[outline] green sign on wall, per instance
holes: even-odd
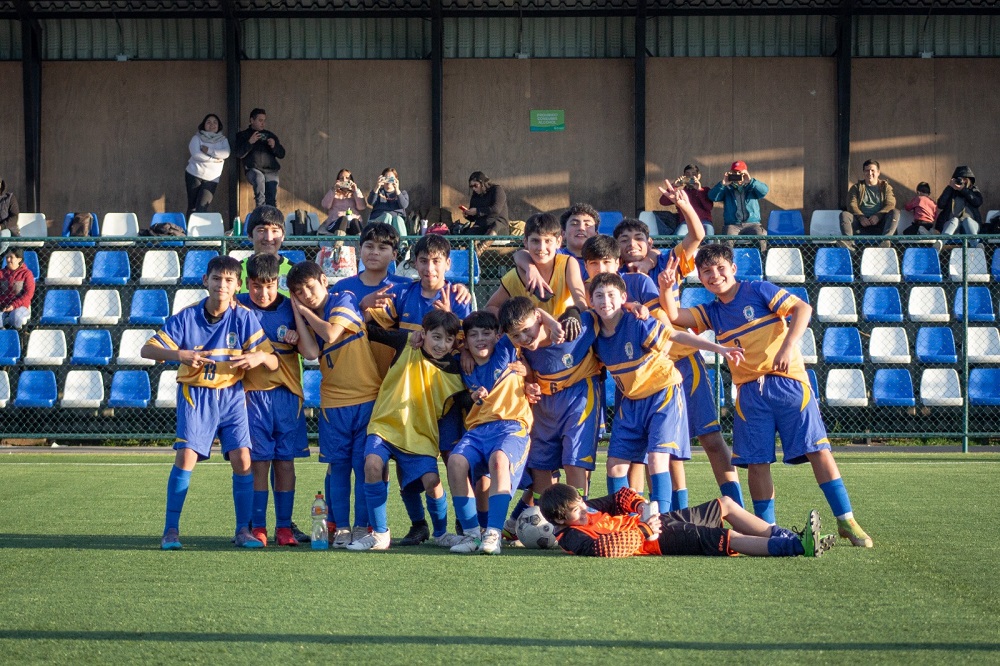
[[[530,132],[556,132],[565,130],[565,114],[564,110],[530,110]]]

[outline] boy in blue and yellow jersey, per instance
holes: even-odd
[[[500,323],[495,314],[486,311],[475,311],[463,321],[465,344],[476,364],[471,373],[463,372],[463,380],[474,402],[466,419],[467,430],[448,459],[448,477],[457,518],[464,532],[462,539],[450,552],[499,554],[501,549],[501,534],[513,492],[518,487],[528,454],[529,434],[533,419],[529,401],[538,398],[537,384],[526,384],[519,370],[518,351],[508,337],[501,337]],[[490,476],[489,501],[487,525],[481,537],[470,477],[474,481]]]
[[[559,217],[564,244],[556,253],[576,259],[580,269],[582,279],[584,282],[589,278],[582,252],[583,244],[590,238],[596,235],[600,221],[600,213],[592,206],[585,203],[578,203],[573,205]],[[532,293],[543,296],[554,293],[543,277],[528,252],[522,249],[514,253],[514,261],[522,281]]]
[[[390,264],[396,259],[400,238],[394,227],[385,223],[373,223],[367,225],[363,230],[360,237],[360,259],[365,269],[356,276],[345,278],[337,282],[336,288],[338,292],[349,292],[354,295],[359,305],[359,310],[363,312],[370,307],[384,307],[387,303],[389,289],[398,284],[408,285],[412,282],[410,278],[389,273]]]
[[[166,550],[180,549],[179,520],[189,485],[191,472],[198,461],[208,459],[213,440],[218,436],[221,442],[223,455],[231,464],[233,471],[233,495],[236,517],[235,543],[240,547],[259,548],[264,545],[250,533],[253,492],[253,478],[251,472],[250,440],[242,379],[247,371],[262,365],[273,371],[280,364],[257,318],[251,311],[235,302],[234,297],[240,286],[240,263],[229,257],[214,257],[208,265],[202,282],[210,294],[206,299],[179,312],[168,319],[163,328],[141,348],[141,357],[153,360],[179,362],[175,459],[167,484],[166,521],[160,548]]]
[[[247,372],[243,380],[246,397],[252,447],[251,455],[254,484],[252,534],[266,546],[268,539],[266,524],[269,474],[273,465],[276,538],[278,545],[295,546],[298,542],[291,529],[295,489],[294,459],[309,456],[303,401],[304,397],[299,355],[311,360],[318,357],[318,344],[289,298],[278,293],[279,259],[275,255],[259,254],[247,259],[246,268],[249,291],[236,297],[238,302],[256,314],[279,359],[279,367],[274,373],[261,366]]]
[[[364,445],[367,426],[381,383],[365,325],[351,293],[330,293],[326,277],[318,264],[307,261],[296,265],[287,277],[293,303],[316,336],[319,348],[321,378],[319,428],[320,462],[327,463],[326,489],[332,545],[340,549],[367,533],[367,512],[363,487],[364,469]],[[351,475],[354,471],[355,512],[353,532],[350,527]]]
[[[253,249],[254,255],[268,254],[277,257],[279,261],[278,278],[278,293],[286,298],[290,295],[287,286],[287,275],[293,265],[291,261],[279,254],[285,235],[284,217],[278,208],[268,205],[263,205],[256,208],[246,217],[245,224],[247,234],[253,242]],[[241,293],[248,292],[247,259],[242,262],[241,281]]]
[[[629,463],[647,460],[650,476],[650,498],[664,508],[671,507],[671,483],[669,465],[671,458],[690,459],[690,446],[680,374],[666,355],[672,340],[725,355],[737,364],[743,353],[740,349],[723,347],[688,333],[676,331],[654,318],[642,320],[622,309],[626,289],[623,279],[615,274],[603,273],[590,278],[589,293],[593,309],[601,320],[600,331],[595,345],[598,356],[610,372],[623,396],[613,425],[608,453],[608,488],[611,495],[626,485]]]
[[[470,405],[469,393],[464,389],[457,357],[452,354],[461,328],[461,321],[451,312],[433,309],[424,316],[419,347],[408,344],[411,334],[402,330],[385,330],[373,323],[368,326],[372,340],[394,347],[396,355],[379,392],[370,420],[365,448],[365,490],[372,533],[347,545],[350,550],[386,550],[391,543],[387,517],[388,484],[382,479],[389,458],[395,459],[401,488],[416,487],[426,491],[435,545],[449,548],[457,544],[461,538],[447,532],[447,501],[438,472],[438,422],[453,401],[458,400]]]
[[[849,498],[830,448],[829,440],[797,344],[809,324],[812,310],[810,306],[785,290],[767,282],[741,282],[737,280],[732,250],[720,243],[702,247],[696,259],[699,280],[718,300],[694,308],[678,309],[674,299],[666,299],[664,305],[671,320],[677,325],[697,331],[715,330],[717,341],[736,344],[744,350],[745,362],[738,366],[730,364],[734,384],[738,387],[735,409],[733,457],[735,465],[748,467],[748,480],[755,513],[768,522],[774,523],[774,488],[769,466],[775,461],[775,432],[781,437],[784,463],[791,464],[810,462],[815,476],[838,522],[838,533],[857,546],[872,547],[872,541],[854,518]],[[672,259],[665,271],[676,273],[677,261]]]

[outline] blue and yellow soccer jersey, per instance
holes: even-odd
[[[551,279],[548,283],[554,294],[548,299],[542,302],[527,289],[517,272],[516,268],[509,271],[501,278],[501,285],[511,298],[520,297],[528,297],[535,306],[557,318],[563,315],[569,307],[574,307],[574,302],[566,276],[567,265],[571,258],[564,254],[556,253],[554,260],[554,265]]]
[[[479,425],[500,420],[520,422],[527,431],[532,426],[532,412],[525,395],[523,378],[515,373],[508,366],[518,360],[518,352],[507,336],[503,336],[498,342],[491,356],[484,364],[476,366],[471,374],[461,373],[465,386],[472,392],[481,387],[486,388],[489,393],[485,399],[471,407],[465,421],[466,428],[470,430]]]
[[[584,260],[582,256],[573,255],[566,247],[562,247],[557,250],[557,254],[559,254],[574,258],[578,262],[582,279],[585,283],[589,279],[589,275],[586,269]]]
[[[422,295],[422,288],[419,280],[406,284],[398,284],[392,287],[388,293],[393,298],[385,308],[372,308],[367,311],[376,323],[387,329],[397,328],[409,331],[421,330],[423,317],[434,308],[433,304],[444,291],[450,298],[451,310],[461,321],[471,313],[470,303],[460,304],[455,301],[454,295],[450,294],[451,284],[446,282],[443,288],[432,297],[428,298]]]
[[[162,348],[173,350],[189,350],[203,352],[214,362],[197,369],[183,364],[178,369],[177,382],[184,385],[217,389],[233,386],[244,377],[244,370],[233,367],[232,358],[257,351],[272,353],[273,349],[262,328],[257,317],[247,308],[233,301],[219,322],[210,325],[205,315],[206,299],[182,310],[168,319],[163,328],[146,343]]]
[[[404,285],[409,284],[414,281],[410,278],[393,274],[389,274],[376,285],[372,286],[366,285],[361,278],[364,272],[360,274],[340,280],[336,283],[336,289],[338,293],[349,292],[353,294],[358,304],[367,296],[387,286],[391,286],[399,284]]]
[[[787,335],[788,327],[784,318],[788,316],[792,307],[801,302],[797,297],[769,282],[738,282],[738,290],[732,301],[723,304],[720,300],[688,309],[696,321],[695,331],[715,330],[717,343],[727,346],[738,346],[743,349],[745,359],[737,366],[730,365],[733,381],[737,385],[757,380],[761,376],[771,374],[783,376],[808,384],[808,379],[801,354],[797,346],[792,347],[788,372],[778,372],[773,369],[774,360]]]
[[[294,265],[285,257],[279,255],[278,293],[288,298],[289,294],[287,287],[287,274]],[[241,285],[240,294],[248,293],[247,262],[249,258],[245,258],[241,263]]]
[[[321,408],[353,406],[374,400],[378,394],[381,380],[367,335],[367,329],[350,293],[330,293],[324,306],[323,321],[344,326],[344,332],[334,341],[328,343],[317,335],[320,351],[319,363],[321,372],[320,392],[321,396]]]
[[[243,379],[243,386],[246,391],[263,391],[282,386],[300,398],[304,397],[301,375],[301,366],[297,346],[284,342],[287,332],[296,330],[291,301],[287,298],[280,296],[276,307],[269,309],[261,309],[253,303],[248,294],[238,294],[237,301],[252,311],[257,317],[279,360],[279,368],[272,372],[262,365],[247,371]]]
[[[600,374],[601,366],[593,347],[599,328],[599,322],[596,314],[591,311],[584,311],[580,317],[582,326],[581,333],[576,339],[558,344],[541,347],[535,350],[523,349],[523,356],[533,371],[543,394],[551,395],[588,378]]]
[[[672,329],[655,318],[640,320],[630,313],[625,312],[611,336],[598,335],[595,346],[599,359],[604,363],[624,397],[635,400],[647,397],[667,387],[681,383],[682,377],[668,357]]]

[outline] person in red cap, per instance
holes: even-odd
[[[751,177],[744,161],[735,161],[720,181],[709,191],[708,196],[712,201],[723,203],[724,213],[724,233],[728,235],[766,235],[766,230],[761,223],[759,200],[765,197],[770,189],[763,182]],[[760,244],[762,253],[766,245],[762,240]]]

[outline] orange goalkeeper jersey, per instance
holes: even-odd
[[[614,495],[595,499],[588,499],[586,503],[589,509],[587,525],[577,525],[567,526],[557,533],[557,540],[561,548],[569,554],[602,557],[627,557],[635,555],[660,555],[661,551],[658,540],[646,541],[653,531],[636,515],[645,500],[630,488],[623,488]]]

